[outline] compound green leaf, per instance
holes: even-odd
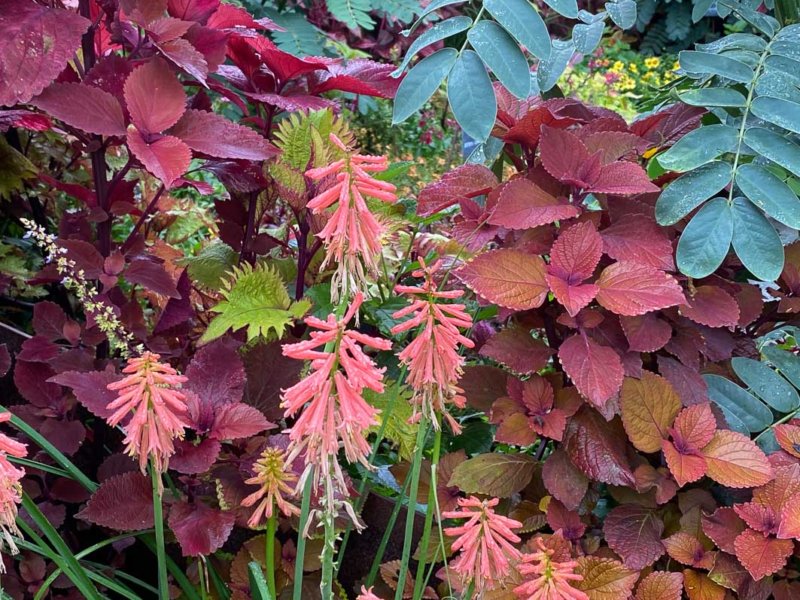
[[[457,34],[466,30],[472,25],[472,19],[465,16],[458,16],[440,22],[435,24],[416,38],[407,51],[401,65],[391,74],[396,77],[402,73],[416,54],[425,47],[441,40]]]
[[[458,59],[453,66],[448,79],[448,99],[456,119],[466,133],[474,139],[482,141],[488,138],[495,121],[497,110],[497,106],[493,86],[483,63],[477,54],[471,50],[465,50]]]
[[[774,346],[766,346],[761,350],[765,357],[780,371],[782,375],[792,383],[796,388],[800,389],[800,357]]]
[[[750,83],[754,75],[753,69],[745,63],[723,55],[697,51],[683,51],[678,54],[681,68],[687,72],[698,75],[716,75],[743,83]]]
[[[755,164],[747,164],[738,167],[736,177],[736,183],[744,194],[757,206],[773,218],[782,223],[795,229],[800,229],[800,201],[787,184],[765,168]]]
[[[664,189],[657,201],[655,212],[658,223],[662,225],[670,225],[674,224],[684,217],[706,200],[720,191],[731,181],[731,167],[728,163],[721,161],[713,161],[681,176]]]
[[[628,29],[634,26],[636,22],[637,8],[637,3],[633,0],[618,0],[605,3],[605,8],[614,23],[622,29]]]
[[[734,228],[732,214],[727,202],[724,198],[715,198],[704,205],[690,221],[682,233],[677,248],[676,254],[677,266],[681,272],[691,277],[698,278],[706,277],[714,272],[722,263],[730,248]]]
[[[784,99],[765,96],[759,96],[751,103],[751,112],[759,118],[795,133],[800,133],[800,103],[794,102]]]
[[[747,145],[763,156],[800,177],[800,146],[786,137],[764,128],[754,127],[748,129],[745,133],[744,140]]]
[[[762,362],[744,357],[736,357],[731,360],[731,365],[739,379],[747,385],[750,390],[777,411],[783,413],[788,413],[800,407],[800,397],[792,385]]]
[[[600,42],[604,29],[604,21],[597,21],[590,24],[579,23],[574,26],[572,33],[572,40],[577,51],[583,54],[589,54],[594,51]]]
[[[419,14],[419,16],[409,29],[402,32],[406,37],[410,36],[423,22],[427,16],[439,9],[449,6],[465,2],[465,0],[434,0],[424,8]]]
[[[726,88],[705,88],[701,89],[694,89],[679,93],[678,95],[681,101],[692,106],[709,107],[733,107],[737,108],[746,106],[746,99],[744,95],[734,89]]]
[[[738,139],[738,130],[732,126],[718,124],[699,127],[684,136],[666,152],[658,156],[658,162],[665,168],[672,171],[685,172],[694,169],[715,159],[721,154],[735,151]]]
[[[577,0],[544,0],[547,5],[563,16],[574,19],[578,17],[578,9]]]
[[[749,392],[725,378],[718,375],[708,374],[703,376],[708,388],[709,398],[724,410],[729,412],[741,421],[750,432],[760,432],[772,425],[773,415],[769,408]]]
[[[531,76],[527,60],[514,39],[499,25],[493,21],[483,20],[475,24],[468,34],[468,40],[480,58],[491,70],[500,82],[513,94],[517,97],[523,99],[527,98],[530,93]]]
[[[526,0],[487,0],[484,4],[485,8],[500,25],[531,53],[539,59],[544,59],[549,56],[551,49],[550,36],[543,20],[536,9]]]
[[[418,62],[408,73],[399,86],[394,100],[393,119],[393,124],[400,123],[419,110],[433,95],[450,72],[458,56],[458,52],[452,48],[444,48]]]
[[[333,17],[345,24],[352,29],[357,29],[360,27],[369,30],[374,28],[375,23],[369,13],[372,8],[369,0],[326,0],[326,6]]]
[[[567,66],[574,53],[575,49],[574,45],[571,40],[566,41],[557,39],[552,41],[552,46],[550,55],[545,59],[540,60],[537,72],[537,78],[540,90],[544,92],[549,90],[555,85]]]
[[[733,219],[733,237],[732,241],[734,250],[744,266],[756,277],[764,281],[774,281],[779,277],[784,265],[784,250],[780,237],[773,226],[766,218],[761,211],[745,198],[739,197],[734,199],[731,209]]]

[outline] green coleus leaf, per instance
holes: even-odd
[[[236,331],[246,327],[248,341],[260,336],[280,338],[286,327],[305,314],[311,306],[307,300],[292,302],[282,279],[275,269],[267,265],[261,264],[253,268],[248,265],[241,268],[234,267],[231,277],[225,282],[222,292],[224,300],[211,309],[219,314],[212,320],[200,341],[206,343],[219,337],[229,330]]]

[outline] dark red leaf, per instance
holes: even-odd
[[[574,465],[590,478],[604,483],[631,487],[635,485],[635,480],[628,461],[627,452],[626,436],[620,420],[616,419],[609,423],[596,411],[585,405],[579,412],[570,419],[564,438],[563,448]]]
[[[417,215],[425,217],[434,214],[457,203],[464,198],[469,198],[488,193],[493,188],[498,185],[498,180],[491,170],[482,165],[474,164],[465,164],[447,173],[438,181],[428,185],[418,195]]]
[[[650,181],[645,170],[638,164],[625,161],[617,161],[603,167],[598,178],[593,180],[588,191],[619,196],[628,196],[648,193],[659,192],[660,188]]]
[[[105,371],[92,371],[86,372],[68,371],[49,378],[50,382],[70,388],[79,402],[93,414],[103,419],[110,417],[113,412],[107,408],[109,403],[116,399],[118,393],[107,389],[107,385],[122,378],[112,370]]]
[[[578,178],[585,173],[586,166],[590,158],[590,153],[582,141],[574,134],[566,130],[545,125],[541,127],[540,156],[543,165],[549,174],[560,181],[571,183],[582,183]]]
[[[709,401],[707,393],[707,385],[699,372],[684,365],[675,359],[665,356],[659,356],[658,361],[659,371],[671,384],[678,393],[684,406],[689,406],[697,404],[701,404]]]
[[[120,136],[126,133],[126,125],[124,115],[118,100],[111,94],[97,87],[76,83],[53,83],[31,102],[33,105],[69,125],[87,132],[101,135]]]
[[[128,129],[127,143],[129,148],[146,169],[161,180],[167,188],[171,187],[174,181],[186,172],[191,162],[191,150],[181,139],[171,136],[160,136],[149,143],[135,127],[131,126]]]
[[[627,339],[630,351],[639,352],[654,352],[664,347],[672,335],[672,327],[665,321],[655,316],[655,314],[650,313],[639,316],[620,316],[620,323]]]
[[[162,59],[156,58],[136,68],[128,77],[124,86],[124,97],[135,127],[145,133],[159,133],[176,124],[185,111],[186,95],[180,82]]]
[[[42,408],[54,406],[60,400],[62,393],[60,386],[47,381],[55,374],[49,365],[42,363],[27,362],[18,360],[15,364],[14,373],[14,384],[21,395],[29,402],[35,406]]]
[[[50,7],[26,0],[4,0],[0,18],[0,31],[4,32],[0,39],[0,107],[26,103],[54,80],[74,56],[80,45],[82,34],[89,28],[90,22],[72,11]]]
[[[635,316],[681,304],[685,301],[681,287],[673,277],[660,270],[652,267],[630,262],[617,262],[605,268],[597,281],[597,301],[605,308],[619,315]]]
[[[98,278],[104,273],[104,261],[103,257],[91,243],[78,239],[67,239],[58,241],[59,246],[67,249],[67,257],[74,262],[77,269],[84,271],[84,276],[88,279],[93,279]]]
[[[182,440],[176,441],[175,446],[176,453],[170,458],[169,467],[180,473],[187,474],[197,474],[206,473],[212,466],[218,457],[221,450],[221,444],[218,440],[212,439],[205,439],[198,443]]]
[[[627,567],[638,570],[650,565],[664,554],[665,549],[661,541],[661,535],[664,530],[664,523],[653,510],[638,505],[623,505],[615,508],[609,512],[604,521],[603,532],[609,547],[619,555]]]
[[[572,336],[563,342],[559,348],[558,356],[566,374],[570,377],[580,393],[594,405],[600,407],[604,406],[610,399],[616,395],[623,383],[624,373],[623,366],[618,354],[611,348],[600,345],[590,338],[582,334]]]
[[[45,337],[51,341],[55,341],[63,338],[63,329],[67,321],[67,317],[62,308],[55,303],[50,301],[43,301],[35,304],[33,310],[33,318],[32,322],[35,333]]]
[[[243,358],[247,379],[244,395],[244,402],[259,409],[268,419],[277,420],[283,417],[283,411],[280,407],[280,391],[290,387],[298,381],[302,367],[301,361],[293,360],[282,355],[280,342],[258,344],[248,349]]]
[[[220,408],[224,405],[240,402],[243,397],[245,382],[245,369],[234,342],[228,338],[222,338],[200,348],[195,354],[185,373],[189,380],[184,384],[184,388],[193,392],[200,398],[201,402],[215,408]],[[259,365],[260,369],[273,370],[273,366],[266,362]],[[279,393],[279,385],[275,392]]]
[[[180,38],[158,44],[158,47],[167,58],[182,70],[191,75],[200,82],[205,84],[209,69],[208,64],[203,54],[197,49],[186,39]]]
[[[188,271],[184,270],[178,280],[176,287],[179,297],[177,298],[170,298],[160,316],[153,332],[155,334],[159,334],[190,321],[194,316],[194,308],[191,301],[191,282],[189,278]]]
[[[496,208],[489,219],[489,223],[505,227],[509,229],[527,229],[576,217],[581,213],[575,205],[560,201],[526,178],[519,178],[511,181],[502,187]]]
[[[152,488],[149,479],[137,471],[122,474],[111,478],[102,483],[98,489],[92,496],[85,508],[76,515],[79,519],[98,525],[121,531],[130,531],[146,529],[152,527],[154,523]]]
[[[566,453],[561,449],[556,449],[544,462],[542,473],[543,480],[547,491],[571,510],[577,510],[588,489],[589,480],[570,460]]]
[[[218,411],[213,425],[208,437],[213,439],[228,440],[246,438],[277,426],[273,423],[269,422],[259,410],[251,406],[241,403],[223,405]]]
[[[188,110],[169,133],[181,139],[193,150],[213,157],[222,158],[256,160],[266,160],[276,155],[278,150],[262,136],[253,130],[233,122],[213,113],[196,110]]]
[[[384,98],[393,98],[402,79],[390,76],[395,67],[390,63],[380,63],[365,59],[354,59],[346,62],[332,62],[327,65],[327,72],[318,71],[313,74],[313,78],[318,80],[311,85],[310,94],[320,94],[324,92],[334,90]]]
[[[0,378],[4,377],[8,372],[11,366],[11,356],[8,349],[6,344],[0,344]]]
[[[185,502],[178,502],[171,507],[168,522],[170,528],[173,532],[181,547],[183,556],[208,556],[220,549],[227,540],[233,528],[235,517],[234,513],[216,510],[198,502],[190,504]]]
[[[734,298],[727,292],[719,287],[711,285],[705,285],[697,288],[686,296],[687,303],[680,307],[681,314],[695,322],[712,327],[734,327],[739,321],[739,307]]]
[[[645,215],[627,214],[600,232],[603,242],[604,252],[610,256],[620,261],[630,261],[667,271],[675,270],[672,244],[662,228],[651,218]]]
[[[553,353],[552,349],[548,348],[541,340],[534,339],[529,332],[520,327],[513,327],[504,329],[490,338],[481,348],[479,354],[494,360],[521,374],[527,374],[540,370],[546,366]]]
[[[220,8],[220,0],[168,0],[167,5],[167,9],[170,15],[177,18],[204,23]]]
[[[137,258],[130,263],[124,273],[124,278],[129,282],[133,284],[140,284],[146,289],[171,298],[180,298],[176,285],[172,278],[166,270],[163,264],[146,258]]]
[[[557,300],[566,307],[569,313],[573,317],[594,298],[598,290],[595,285],[581,283],[591,277],[602,255],[602,240],[593,224],[587,221],[569,227],[561,233],[551,249],[548,270],[547,281]]]

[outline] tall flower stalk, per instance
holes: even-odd
[[[377,411],[363,399],[365,388],[383,394],[383,369],[377,367],[363,349],[389,350],[392,342],[348,329],[347,325],[355,318],[364,299],[363,293],[357,292],[342,319],[330,314],[326,320],[313,317],[306,318],[305,323],[313,329],[308,340],[282,346],[286,357],[310,361],[310,373],[294,386],[284,391],[282,404],[286,417],[296,419],[289,431],[290,442],[287,461],[303,456],[307,465],[298,482],[298,489],[303,489],[310,478],[314,487],[321,490],[319,517],[325,529],[322,582],[323,597],[331,597],[335,535],[334,519],[343,507],[358,528],[359,520],[347,498],[349,493],[343,472],[337,458],[341,448],[348,463],[358,463],[368,469],[372,468],[368,460],[371,449],[367,439],[368,430],[377,423]]]
[[[22,501],[22,487],[20,482],[25,475],[25,469],[14,467],[9,460],[9,456],[20,458],[27,456],[26,446],[4,434],[0,433],[0,550],[7,551],[13,555],[19,552],[13,537],[22,537],[16,522],[18,511],[18,506]],[[10,412],[0,413],[0,423],[8,422],[12,416]],[[0,573],[4,572],[4,564],[0,556]]]
[[[112,428],[130,416],[129,421],[124,425],[126,450],[129,455],[138,459],[141,471],[145,473],[149,465],[153,488],[153,499],[159,586],[159,596],[161,600],[168,600],[169,594],[166,561],[162,500],[163,492],[162,474],[168,469],[169,459],[175,452],[174,439],[183,439],[185,429],[188,425],[186,398],[178,389],[188,378],[178,374],[170,365],[160,362],[160,355],[150,352],[146,352],[139,357],[129,359],[123,370],[126,377],[107,386],[109,390],[116,391],[118,395],[107,407],[114,412],[106,420]]]
[[[358,154],[344,144],[336,135],[331,133],[330,141],[343,153],[343,157],[327,166],[308,170],[306,176],[321,183],[325,190],[308,202],[307,207],[314,214],[321,214],[336,205],[329,215],[328,221],[317,235],[324,243],[326,253],[321,269],[326,268],[330,263],[337,265],[331,283],[331,298],[334,303],[341,299],[346,300],[357,292],[366,290],[368,276],[377,277],[379,260],[382,253],[381,240],[386,228],[372,213],[366,203],[367,197],[390,203],[396,202],[396,187],[392,184],[377,179],[371,174],[384,171],[389,167],[385,156],[373,156]]]

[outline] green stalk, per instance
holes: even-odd
[[[312,486],[314,473],[308,475],[304,486],[301,504],[301,512],[298,529],[298,534],[296,560],[294,577],[293,600],[302,600],[303,569],[306,543],[306,539],[303,533],[309,517]]]
[[[198,577],[200,590],[201,600],[207,600],[207,586],[205,574],[205,569],[202,558],[198,558]]]
[[[396,498],[393,510],[388,521],[368,575],[365,585],[368,588],[373,585],[379,569],[387,546],[395,525],[398,516],[403,504],[402,500],[406,495],[410,486],[411,480],[407,477],[402,491],[402,495]]]
[[[267,522],[266,541],[266,574],[268,589],[273,598],[277,598],[275,576],[275,538],[277,527],[277,507],[273,506],[273,511]]]
[[[163,486],[160,473],[151,461],[150,467],[153,495],[154,521],[155,529],[159,595],[159,600],[169,600],[169,592],[166,559],[162,500]]]
[[[420,551],[420,556],[418,562],[414,592],[412,599],[416,600],[420,598],[423,591],[426,579],[424,576],[433,517],[434,510],[433,509],[437,500],[436,493],[436,489],[433,476],[431,481],[424,525],[423,534],[419,545]],[[439,460],[441,449],[442,434],[441,427],[435,429],[433,453],[431,458],[432,472],[434,471]]]
[[[411,475],[411,488],[408,495],[409,501],[408,505],[403,547],[397,588],[394,600],[403,600],[404,585],[408,569],[411,552],[414,522],[416,511],[416,501],[418,493],[420,473],[425,440],[430,421],[423,413],[419,423]]]
[[[101,596],[83,568],[78,562],[70,549],[49,521],[27,494],[23,492],[22,501],[22,506],[45,536],[52,546],[55,552],[48,554],[54,563],[61,568],[65,575],[73,582],[84,597],[90,600],[100,600]],[[18,517],[17,524],[26,534],[31,539],[44,551],[50,551],[43,539],[26,523]]]
[[[324,539],[321,557],[322,568],[320,588],[322,593],[322,598],[334,598],[333,593],[333,580],[334,576],[333,559],[336,549],[336,541],[335,518],[332,510],[333,506],[324,512],[323,522],[324,528]],[[335,456],[330,460],[336,460]]]

